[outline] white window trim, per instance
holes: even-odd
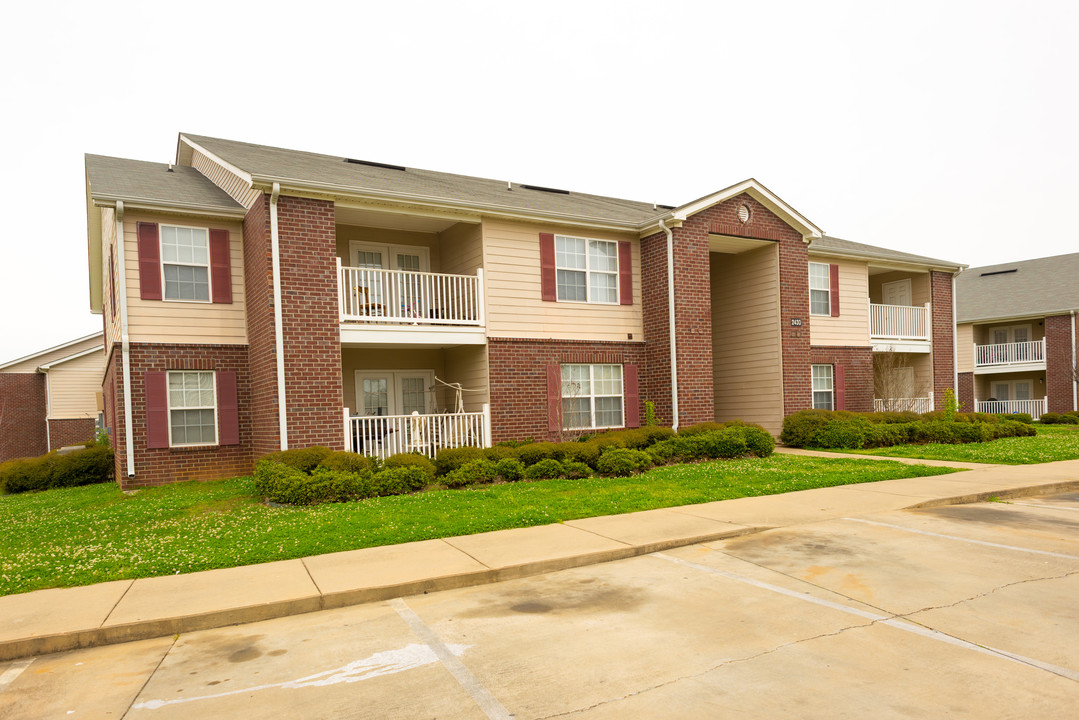
[[[373,243],[372,242],[352,240],[349,244],[349,252],[348,265],[355,267],[356,253],[362,251],[377,251],[383,253],[383,270],[396,270],[392,265],[393,256],[397,253],[417,255],[420,257],[420,272],[430,272],[430,248],[422,245],[400,245]]]
[[[810,300],[810,316],[826,317],[831,315],[831,292],[832,294],[830,264],[826,263],[812,262],[808,262],[809,269],[807,270]],[[828,293],[828,311],[821,313],[813,311],[812,295],[814,291],[824,291]],[[813,274],[811,269],[813,265],[824,267],[826,271],[824,276],[828,284],[828,288],[813,288]]]
[[[1016,343],[1015,339],[1015,330],[1023,328],[1027,330],[1027,337],[1029,338],[1026,342],[1037,342],[1034,338],[1033,329],[1033,325],[1029,323],[1022,323],[1014,325],[999,325],[990,327],[988,333],[988,344],[998,344],[993,341],[993,336],[996,330],[1005,330],[1007,335],[1007,340],[1005,344],[1011,344]]]
[[[216,447],[220,445],[220,430],[219,425],[220,415],[216,385],[216,371],[208,370],[168,370],[166,374],[166,392],[167,422],[170,447],[184,448],[199,447]],[[211,375],[214,418],[214,443],[173,443],[173,437],[171,393],[169,387],[169,376],[175,373],[207,373]],[[183,407],[176,410],[196,410],[211,409],[206,407],[189,408]]]
[[[158,236],[161,282],[162,302],[179,303],[212,304],[214,295],[211,251],[210,242],[210,231],[208,227],[182,225],[170,223],[162,223],[159,227]],[[164,236],[163,230],[167,227],[181,229],[202,230],[206,235],[206,242],[207,260],[206,264],[174,262],[165,263],[163,250]],[[167,298],[167,282],[165,278],[164,269],[166,264],[175,266],[196,267],[205,267],[207,272],[207,279],[208,295],[207,300],[171,298]],[[230,235],[230,255],[231,253],[231,233]]]
[[[814,409],[824,409],[816,407],[815,397],[817,393],[829,392],[831,395],[831,407],[826,409],[836,410],[835,381],[835,371],[833,365],[829,364],[811,364],[811,404]],[[816,378],[813,373],[813,369],[818,367],[826,367],[829,371],[828,377],[830,386],[827,390],[823,389],[817,389],[814,384]]]
[[[581,430],[623,428],[626,420],[625,399],[625,382],[624,365],[615,363],[562,363],[560,366],[560,402],[566,399],[579,399],[586,396],[590,401],[590,426],[576,426],[570,427],[565,421],[565,414],[564,407],[559,409],[563,426],[568,430]],[[565,396],[564,391],[565,383],[561,379],[565,375],[564,368],[573,365],[585,366],[589,368],[589,387],[593,389],[588,395],[579,394],[572,396]],[[620,395],[597,394],[594,392],[595,384],[595,367],[615,367],[619,369],[622,391]],[[610,398],[619,397],[621,402],[622,418],[622,424],[598,426],[596,422],[596,398]]]
[[[560,303],[582,304],[620,305],[621,300],[621,271],[618,241],[587,237],[555,234],[554,239],[555,261],[555,293],[556,301]],[[558,297],[558,288],[557,275],[559,270],[574,272],[585,272],[585,282],[586,300],[568,300]],[[581,240],[585,241],[585,269],[577,268],[560,267],[557,262],[558,250],[558,239]],[[614,245],[615,271],[592,271],[589,266],[590,261],[588,251],[588,242],[600,242]],[[592,273],[614,274],[615,278],[615,301],[593,300],[588,276]]]
[[[352,416],[361,416],[364,405],[363,401],[362,384],[362,379],[389,377],[390,384],[387,390],[389,406],[387,416],[400,415],[399,411],[403,404],[403,388],[400,380],[405,377],[423,377],[427,382],[425,390],[425,403],[429,406],[434,396],[434,391],[429,389],[434,385],[435,372],[430,369],[402,370],[370,370],[364,369],[355,371],[355,407],[351,412]]]
[[[1030,383],[1030,397],[1022,402],[1042,399],[1037,396],[1035,391],[1038,386],[1038,378],[1015,378],[1008,380],[990,380],[988,398],[996,397],[995,388],[999,386],[1004,385],[1008,387],[1009,395],[1008,401],[1017,401],[1015,389],[1017,383]]]

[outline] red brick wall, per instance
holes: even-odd
[[[953,278],[951,273],[938,271],[930,271],[930,280],[932,337],[933,384],[935,409],[944,409],[946,389],[955,389],[954,340],[955,326],[952,306],[953,302],[952,294]]]
[[[678,353],[679,421],[681,426],[714,419],[714,400],[708,236],[710,232],[779,242],[781,309],[785,414],[811,406],[809,358],[809,305],[807,253],[802,235],[749,195],[743,194],[707,209],[687,219],[681,227],[673,229],[676,340]],[[671,417],[666,248],[666,236],[662,232],[642,240],[642,307],[646,345],[646,365],[642,373],[642,396],[655,401],[658,419],[668,423]],[[744,203],[750,210],[750,220],[743,224],[738,220],[738,210]],[[802,319],[802,328],[791,327],[791,318]]]
[[[1072,318],[1069,314],[1045,317],[1046,369],[1046,391],[1049,412],[1065,412],[1075,409],[1073,399],[1073,373]]]
[[[871,412],[873,408],[873,396],[874,392],[872,348],[851,346],[813,346],[810,350],[810,364],[828,364],[845,367],[845,410],[856,412]],[[835,372],[832,378],[837,379]],[[835,388],[838,392],[838,381]]]
[[[46,403],[45,376],[37,373],[0,373],[0,462],[13,458],[38,456],[47,452],[46,429]]]
[[[958,393],[958,398],[964,412],[973,412],[974,408],[974,376],[972,372],[966,372],[958,374],[958,382],[959,386]]]
[[[546,368],[549,363],[638,363],[640,372],[644,370],[645,346],[641,343],[629,343],[551,340],[526,340],[491,338],[488,345],[489,359],[489,383],[493,442],[528,438],[541,439],[556,439],[557,434],[548,430],[547,384]],[[644,418],[643,401],[647,399],[642,388],[640,415],[643,424]]]
[[[120,372],[121,350],[116,346],[106,370],[105,387],[114,386],[117,395],[113,437],[118,480],[123,489],[191,480],[212,480],[250,473],[252,467],[251,386],[247,365],[248,347],[243,345],[202,345],[132,344],[130,348],[132,413],[132,428],[134,444],[134,478],[127,477],[122,376]],[[202,448],[147,448],[144,372],[169,370],[210,370],[235,372],[237,380],[240,444]]]
[[[274,331],[274,314],[272,288],[272,269],[269,215],[269,196],[264,194],[248,211],[243,223],[244,253],[245,300],[248,342],[248,360],[251,388],[251,417],[252,451],[255,457],[279,449],[279,425],[277,397],[276,353]]]
[[[56,449],[69,445],[81,444],[93,439],[95,435],[95,420],[91,418],[78,418],[74,419],[49,419],[49,439],[51,448]]]

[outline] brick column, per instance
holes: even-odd
[[[254,459],[279,448],[279,432],[272,282],[272,265],[269,214],[269,196],[265,194],[250,207],[243,223],[245,298],[248,344],[248,364],[251,389],[251,405],[252,452]]]
[[[973,412],[975,396],[974,391],[974,377],[973,372],[965,372],[959,374],[958,378],[959,382],[959,387],[957,392],[959,401],[963,410],[967,412]]]
[[[1058,315],[1045,318],[1046,366],[1046,393],[1049,412],[1066,412],[1075,409],[1073,401],[1073,386],[1072,319],[1070,315]]]
[[[955,378],[954,352],[955,328],[953,313],[952,273],[939,271],[930,271],[930,281],[934,407],[939,410],[944,408],[945,390],[952,389],[958,391],[954,386]],[[969,409],[973,411],[973,398]]]
[[[668,296],[666,237],[663,232],[641,239],[641,264],[642,312],[645,344],[644,362],[639,375],[641,399],[654,402],[657,423],[670,426],[673,418],[671,399]]]
[[[13,458],[37,456],[46,453],[46,405],[45,376],[38,373],[0,373],[0,462]]]

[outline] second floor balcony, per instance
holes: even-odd
[[[930,305],[920,306],[892,305],[870,303],[870,338],[876,350],[891,350],[910,352],[928,352],[931,344],[931,330]]]
[[[1033,341],[990,344],[976,344],[974,349],[975,363],[975,372],[1003,372],[1031,370],[1045,370],[1045,338]]]

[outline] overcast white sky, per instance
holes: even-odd
[[[1071,210],[1079,196],[1077,105],[1079,3],[1071,2],[675,2],[559,2],[234,3],[19,3],[6,10],[0,37],[4,138],[0,183],[7,203],[7,231],[0,240],[0,363],[99,330],[102,322],[88,311],[83,153],[163,162],[172,161],[179,131],[675,205],[754,176],[831,235],[974,265],[1079,251]]]

